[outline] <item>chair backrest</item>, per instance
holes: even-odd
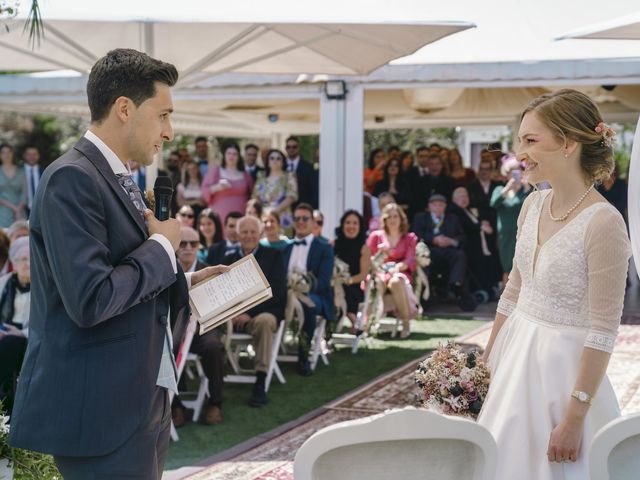
[[[452,479],[492,480],[495,474],[497,450],[495,441],[487,429],[468,419],[446,416],[427,410],[408,407],[401,410],[394,410],[370,417],[339,423],[322,429],[307,440],[297,452],[294,465],[294,477],[298,480],[358,479],[379,480],[393,478]]]
[[[640,478],[640,414],[617,418],[599,430],[592,440],[589,451],[589,463],[590,479],[595,480],[616,480]]]

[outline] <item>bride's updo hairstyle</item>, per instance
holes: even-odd
[[[570,89],[563,89],[550,93],[544,94],[531,101],[522,114],[521,121],[527,112],[535,112],[543,123],[554,132],[563,143],[568,139],[573,140],[581,144],[581,151],[580,162],[586,179],[591,183],[599,183],[609,178],[615,167],[612,144],[613,131],[603,123],[603,118],[594,102],[586,95],[578,91]],[[607,132],[601,131],[601,125],[607,128]]]

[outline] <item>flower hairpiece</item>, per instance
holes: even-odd
[[[612,147],[613,143],[615,140],[616,132],[607,124],[601,121],[595,128],[595,132],[601,135],[602,139],[601,140],[601,146]]]

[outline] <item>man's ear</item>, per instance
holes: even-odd
[[[130,121],[132,113],[135,109],[135,106],[133,102],[129,97],[121,96],[116,99],[112,108],[115,115],[119,118],[122,123],[126,123]]]

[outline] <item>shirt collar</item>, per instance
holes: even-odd
[[[119,158],[96,134],[89,130],[88,129],[84,136],[84,137],[96,146],[108,162],[114,174],[131,174],[129,166],[124,164]]]

